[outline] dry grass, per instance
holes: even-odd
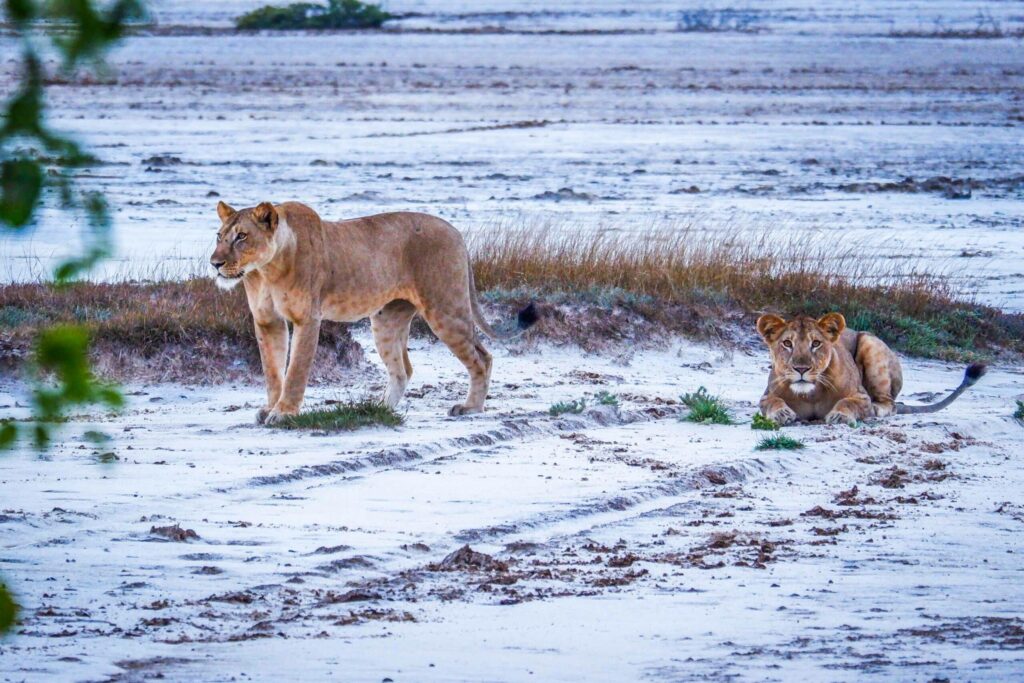
[[[699,338],[752,339],[752,322],[760,311],[818,315],[834,309],[843,312],[852,328],[874,331],[899,350],[918,355],[943,358],[966,358],[1006,351],[1019,355],[1024,349],[1024,318],[975,304],[959,296],[950,279],[899,267],[897,262],[811,240],[782,242],[767,235],[743,238],[738,234],[711,233],[684,226],[629,234],[570,230],[565,227],[507,227],[474,233],[469,238],[477,285],[486,299],[506,312],[535,299],[545,317],[538,334],[591,349],[641,342],[673,332]],[[57,323],[79,323],[91,331],[99,373],[111,378],[208,382],[259,377],[259,359],[248,308],[241,288],[226,293],[217,289],[208,277],[154,282],[81,283],[60,289],[41,283],[0,285],[0,367],[14,368],[27,358],[38,329]],[[344,325],[324,324],[314,378],[332,381],[363,356]]]
[[[259,371],[259,357],[248,307],[241,287],[228,293],[217,289],[210,278],[157,282],[81,283],[59,288],[39,283],[0,285],[0,366],[10,368],[28,357],[37,330],[55,323],[72,323],[84,325],[91,335],[98,372],[104,376],[159,381],[213,382],[250,377]],[[315,372],[320,376],[330,376],[362,356],[358,345],[352,340],[346,327],[338,324],[324,324]]]
[[[803,238],[780,240],[767,233],[745,238],[738,232],[715,233],[684,227],[652,230],[641,234],[505,228],[474,234],[470,241],[478,287],[489,292],[492,299],[510,298],[519,302],[529,298],[588,303],[627,309],[670,329],[698,336],[713,336],[728,320],[748,325],[758,313],[772,311],[788,316],[804,313],[817,316],[832,310],[843,312],[852,328],[876,332],[898,349],[917,355],[945,358],[969,358],[981,351],[1005,349],[1021,353],[1024,318],[976,304],[958,291],[952,278],[926,273],[854,246],[844,248],[828,241]]]

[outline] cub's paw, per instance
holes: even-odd
[[[272,406],[264,406],[259,409],[256,414],[256,424],[261,425],[265,423],[268,415],[272,410]]]
[[[835,425],[838,424],[846,424],[852,427],[857,425],[857,421],[856,417],[845,412],[836,410],[832,410],[826,415],[825,420],[827,424]]]
[[[449,416],[459,416],[477,413],[482,413],[483,409],[456,403],[449,411]]]
[[[781,426],[795,422],[798,418],[797,413],[787,406],[769,412],[767,416],[772,421]]]

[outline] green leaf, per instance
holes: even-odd
[[[16,24],[24,23],[33,19],[36,13],[36,3],[31,0],[6,0],[6,12],[11,21]]]
[[[17,437],[18,431],[17,424],[11,421],[5,421],[0,426],[0,450],[10,448],[14,443]]]
[[[17,615],[18,607],[6,587],[0,582],[0,633],[4,633],[12,628],[15,622]]]
[[[0,167],[0,221],[15,227],[22,227],[30,221],[40,196],[43,183],[43,173],[38,163],[28,159],[5,160]]]

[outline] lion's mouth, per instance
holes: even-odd
[[[235,274],[227,274],[217,271],[217,277],[222,279],[229,280],[234,280],[243,277],[244,272],[239,272]]]

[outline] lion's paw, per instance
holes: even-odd
[[[265,419],[264,424],[268,426],[273,426],[282,424],[291,416],[295,415],[298,411],[293,411],[287,412],[276,408],[269,411]]]
[[[850,426],[856,426],[857,422],[856,417],[844,412],[836,410],[832,410],[826,415],[825,420],[827,424],[835,425],[840,424],[846,424]]]
[[[797,413],[787,406],[771,412],[767,417],[780,426],[795,422],[798,418]]]
[[[477,408],[461,404],[455,404],[449,411],[449,416],[461,416],[470,414],[483,412],[482,408]]]
[[[256,414],[256,424],[261,425],[265,423],[269,413],[272,411],[272,407],[268,406],[264,406],[259,409]]]

